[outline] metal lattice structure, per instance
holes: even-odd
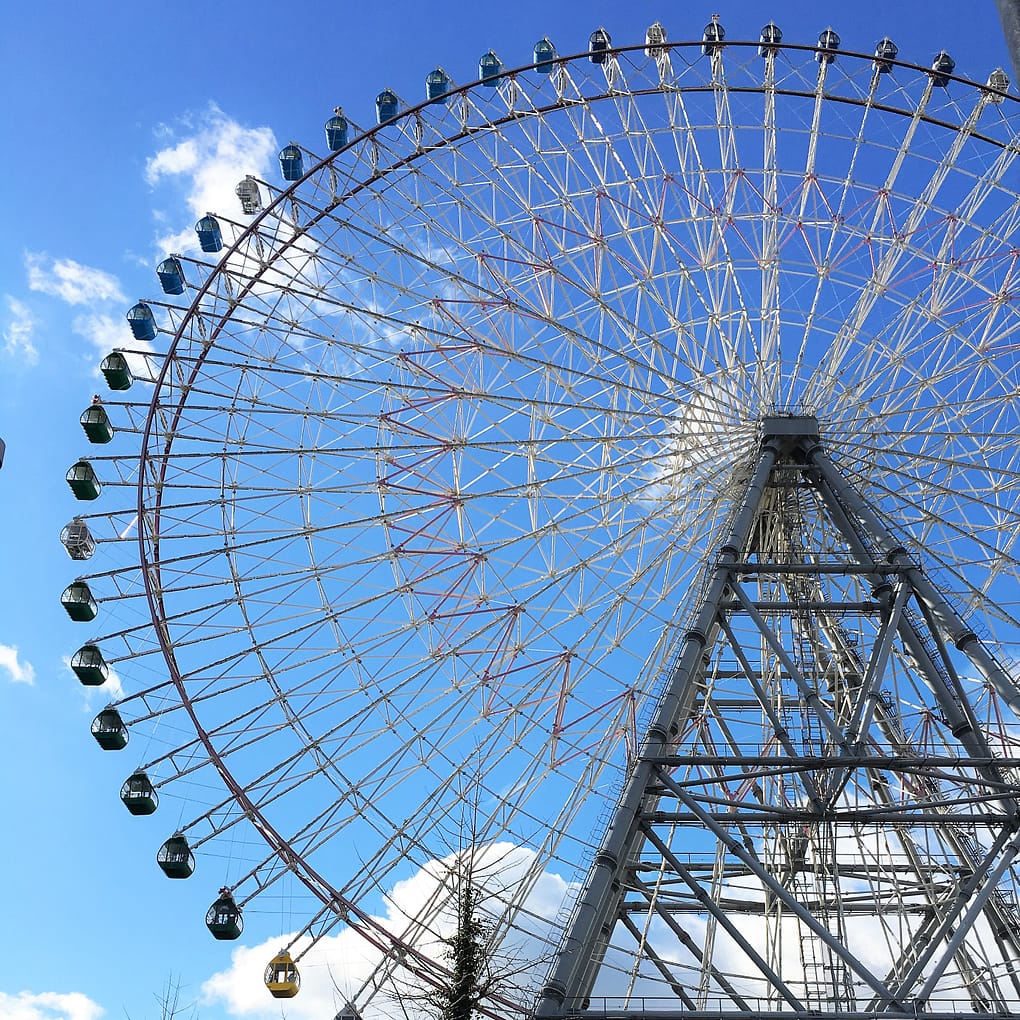
[[[1011,1014],[1019,999],[1020,911],[1014,878],[1020,835],[1015,724],[1001,717],[1001,705],[1020,711],[1020,690],[901,544],[825,455],[814,417],[765,417],[761,444],[732,522],[707,574],[700,608],[687,632],[640,757],[585,887],[537,1015],[579,1015],[597,988],[613,1015],[917,1014]]]
[[[814,46],[787,45],[773,24],[754,42],[728,42],[714,21],[701,42],[673,43],[654,25],[642,46],[615,48],[600,29],[584,54],[560,58],[543,39],[531,65],[511,70],[486,53],[478,81],[458,88],[440,68],[428,76],[428,102],[405,109],[388,89],[378,97],[379,125],[363,131],[339,112],[327,124],[328,157],[289,144],[281,153],[283,186],[248,176],[237,186],[243,215],[203,217],[199,252],[170,256],[158,269],[165,295],[130,310],[135,342],[102,363],[113,393],[81,416],[94,449],[67,472],[73,493],[90,505],[65,528],[70,556],[91,565],[64,593],[69,616],[104,626],[71,659],[76,675],[113,696],[92,727],[101,746],[135,756],[121,796],[133,814],[151,814],[163,794],[186,805],[157,859],[168,876],[209,882],[209,931],[229,940],[287,885],[300,922],[266,972],[272,994],[294,995],[332,936],[360,935],[365,957],[345,991],[352,1016],[398,1015],[400,989],[442,985],[456,876],[469,854],[492,957],[516,960],[512,975],[478,1007],[493,1017],[816,1012],[1016,1011],[1016,692],[1007,652],[1018,638],[1020,225],[1018,105],[999,70],[983,86],[958,78],[946,53],[927,68],[900,61],[889,39],[872,55],[845,51],[829,29]],[[425,875],[429,891],[404,910],[391,897]]]

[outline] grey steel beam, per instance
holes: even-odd
[[[581,1002],[589,995],[608,942],[621,892],[619,873],[637,837],[652,774],[650,760],[666,751],[695,697],[697,676],[704,656],[716,632],[719,606],[729,588],[729,565],[742,554],[771,473],[781,451],[781,442],[769,437],[764,441],[727,538],[719,549],[717,564],[709,571],[706,592],[692,628],[686,634],[676,662],[614,816],[570,920],[565,937],[539,999],[535,1016],[548,1017],[559,1013],[564,1002]]]
[[[863,522],[886,556],[890,564],[903,570],[944,634],[964,653],[1014,712],[1020,718],[1020,692],[1014,679],[1009,676],[972,630],[916,565],[910,561],[905,549],[888,531],[864,500],[845,482],[835,466],[816,444],[806,452],[806,459],[816,468],[841,501]]]
[[[1020,81],[1020,0],[996,0],[997,7],[1005,39],[1010,56],[1014,72],[1014,80]]]

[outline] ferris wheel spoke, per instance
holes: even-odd
[[[722,372],[739,379],[745,365],[756,360],[749,306],[741,291],[740,275],[736,268],[726,232],[737,230],[736,220],[730,215],[738,185],[744,178],[732,164],[736,144],[732,134],[728,102],[720,98],[716,112],[721,129],[721,159],[718,171],[710,171],[703,159],[698,143],[698,126],[690,117],[681,95],[677,92],[669,112],[672,132],[677,141],[679,164],[678,188],[686,194],[691,216],[689,227],[697,241],[693,266],[705,289],[699,296],[703,305],[707,329],[706,344],[715,351],[714,358]],[[717,53],[712,59],[713,94],[725,90],[722,56]],[[743,349],[738,346],[741,332],[751,345],[747,360],[742,360]],[[736,319],[737,329],[734,337],[726,334],[730,318]]]
[[[895,215],[888,198],[904,162],[909,147],[932,92],[932,85],[929,81],[882,189],[876,194],[875,217],[872,221],[872,234],[878,228],[880,215],[887,215],[893,220],[894,243],[888,247],[876,266],[872,284],[863,290],[853,315],[849,320],[845,331],[837,336],[837,341],[846,350],[846,336],[862,327],[865,317],[870,314],[882,291],[896,283],[895,271],[907,254],[906,244],[924,234],[924,217],[939,219],[934,204],[935,199],[954,167],[975,126],[985,104],[985,98],[979,98],[977,105],[966,123],[954,132],[948,151],[935,166],[924,188],[913,202],[901,224],[895,224]]]
[[[1000,570],[1007,564],[1014,570],[1017,562],[1013,554],[1003,549],[997,520],[1001,512],[997,504],[982,495],[980,490],[970,490],[962,500],[959,489],[934,486],[929,483],[921,493],[910,493],[917,514],[914,525],[933,563],[952,576],[952,587],[958,591],[968,591],[970,601],[981,605],[988,599],[986,588],[973,585],[963,568],[956,565],[947,550],[964,545],[973,549],[971,561],[986,564],[997,562]],[[995,614],[1014,624],[1018,613],[1000,598]],[[903,490],[891,485],[882,492],[891,499],[900,499]],[[982,524],[972,512],[981,506],[987,511],[987,524]],[[917,483],[916,476],[903,474],[900,479],[904,485],[913,488]],[[974,468],[983,476],[988,470],[983,464]],[[966,507],[966,516],[961,515],[958,508],[960,504]],[[894,467],[891,477],[895,479],[899,473]],[[994,577],[992,573],[984,584],[990,584]]]

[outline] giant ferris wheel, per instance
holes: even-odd
[[[601,28],[575,57],[542,40],[528,65],[510,70],[490,51],[467,86],[434,69],[418,106],[384,90],[368,129],[338,111],[326,122],[327,157],[291,143],[280,154],[282,181],[241,180],[239,214],[210,213],[197,224],[201,252],[169,256],[157,269],[163,293],[127,313],[133,339],[102,363],[109,390],[81,415],[92,448],[67,474],[82,509],[61,536],[72,558],[89,564],[61,598],[70,617],[99,627],[70,660],[78,679],[113,692],[91,728],[100,746],[127,756],[123,801],[137,815],[179,798],[157,858],[165,874],[210,886],[209,930],[227,940],[285,883],[297,884],[300,919],[266,974],[274,995],[296,993],[302,961],[325,936],[357,931],[371,963],[347,994],[349,1015],[400,1015],[398,988],[444,986],[456,885],[470,873],[488,952],[517,964],[473,1004],[485,1015],[595,1016],[856,1013],[1015,1013],[1018,1009],[1020,794],[1017,667],[1010,658],[1020,637],[1020,110],[1001,70],[981,85],[958,78],[947,52],[925,67],[902,61],[891,39],[854,53],[828,28],[813,45],[791,45],[771,22],[754,42],[733,42],[715,19],[696,42],[671,42],[657,23],[641,45],[618,47]],[[413,909],[386,912],[392,889],[424,872],[435,882]]]

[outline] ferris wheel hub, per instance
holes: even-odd
[[[760,432],[763,440],[775,437],[795,437],[818,440],[819,436],[818,422],[816,417],[810,415],[786,414],[764,416],[760,422]]]

